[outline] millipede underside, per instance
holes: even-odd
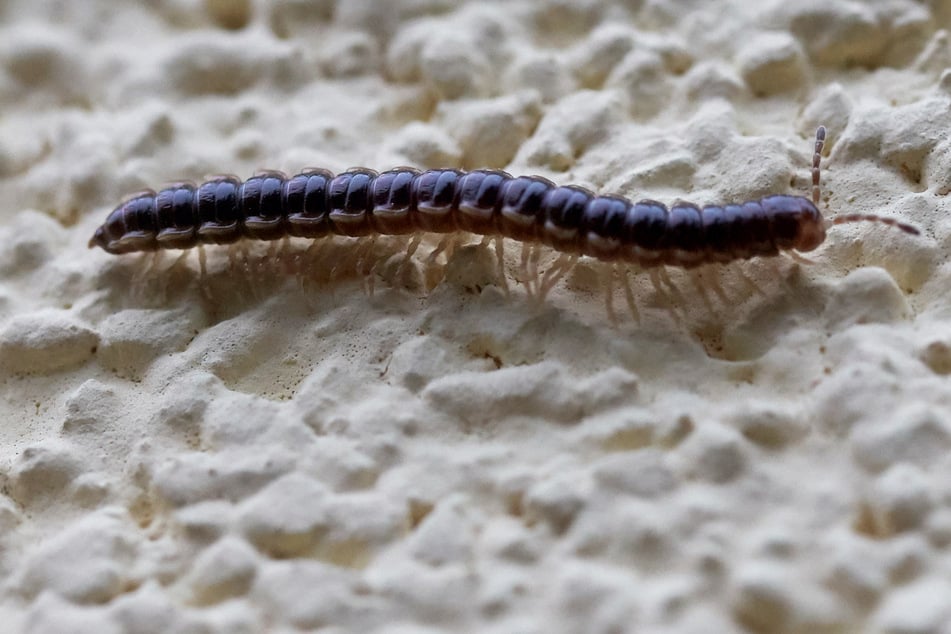
[[[479,294],[491,285],[507,295],[518,291],[534,301],[544,301],[559,284],[570,289],[568,303],[590,306],[591,299],[604,306],[611,321],[619,321],[615,306],[623,306],[638,323],[643,309],[660,309],[664,317],[681,323],[696,322],[701,313],[717,321],[714,316],[733,309],[752,295],[765,296],[760,283],[752,281],[761,265],[749,268],[711,264],[689,268],[644,267],[561,253],[544,246],[457,232],[449,235],[422,233],[393,236],[348,237],[334,236],[316,240],[293,238],[265,242],[245,240],[229,245],[194,248],[177,252],[155,251],[142,256],[151,263],[146,266],[131,261],[133,287],[152,286],[145,295],[154,300],[169,292],[154,293],[156,281],[160,287],[176,277],[187,285],[194,283],[214,307],[232,304],[237,299],[244,306],[249,299],[261,299],[293,283],[303,290],[325,294],[322,289],[329,286],[331,296],[340,290],[340,284],[358,280],[368,296],[382,288],[399,289],[423,296],[444,283],[470,294]],[[762,260],[770,271],[766,278],[775,278],[780,267],[775,260]],[[313,293],[304,292],[305,301],[312,301]]]

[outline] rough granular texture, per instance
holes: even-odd
[[[826,0],[710,3],[535,0],[242,1],[186,0],[133,4],[0,1],[0,577],[0,616],[10,632],[369,632],[378,633],[857,632],[947,634],[951,607],[951,245],[951,86],[948,2]],[[784,259],[626,277],[639,319],[630,317],[621,275],[606,307],[606,266],[582,258],[541,303],[524,290],[551,267],[554,253],[526,254],[509,242],[503,281],[491,244],[441,245],[427,236],[410,257],[410,238],[206,249],[204,266],[196,253],[114,257],[85,248],[92,231],[121,199],[143,188],[230,172],[246,179],[257,169],[498,168],[629,197],[708,204],[758,199],[771,193],[810,196],[811,139],[818,123],[829,127],[821,209],[827,214],[881,214],[922,228],[918,238],[873,223],[836,226],[809,265]]]

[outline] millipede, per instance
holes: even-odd
[[[863,221],[880,222],[917,236],[917,228],[887,217],[868,214],[845,214],[826,220],[819,210],[821,155],[826,136],[825,127],[817,128],[812,164],[812,198],[778,194],[743,203],[701,206],[679,201],[668,207],[654,200],[633,201],[616,195],[599,195],[576,185],[559,186],[540,176],[512,176],[504,171],[398,168],[380,173],[359,167],[335,175],[324,169],[310,169],[290,177],[278,172],[263,172],[244,181],[226,175],[197,185],[183,183],[133,196],[112,211],[88,243],[112,254],[191,248],[207,244],[231,244],[243,239],[271,241],[291,237],[315,239],[331,235],[356,237],[429,233],[444,234],[466,232],[496,239],[497,247],[504,238],[519,241],[525,246],[545,245],[569,257],[583,256],[648,268],[667,265],[690,268],[705,264],[812,251],[824,242],[827,230],[834,225]]]

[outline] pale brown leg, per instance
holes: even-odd
[[[281,271],[281,276],[286,276],[292,273],[292,260],[290,250],[290,241],[289,237],[285,235],[280,241],[280,244],[277,257],[278,270]]]
[[[531,252],[531,244],[527,242],[523,242],[522,245],[519,269],[519,275],[529,297],[533,297],[533,292],[529,270],[529,263]]]
[[[209,282],[209,278],[207,266],[207,253],[203,245],[198,245],[197,252],[199,267],[199,278],[198,283],[200,292],[206,301],[213,302],[213,294]]]
[[[533,295],[540,300],[544,298],[541,297],[540,280],[538,266],[541,250],[539,245],[531,245],[528,263],[528,273],[533,290]]]
[[[299,289],[302,293],[307,293],[307,281],[313,274],[313,266],[318,242],[314,240],[303,253],[299,255],[299,261],[297,273]]]
[[[817,264],[817,262],[809,259],[803,256],[797,252],[792,250],[788,251],[784,251],[784,253],[797,263],[808,266]]]
[[[278,260],[279,252],[279,243],[276,241],[270,241],[269,243],[265,261],[265,265],[273,272],[276,264],[279,264]]]
[[[164,275],[158,275],[158,286],[161,291],[162,301],[168,301],[168,283],[171,279],[172,273],[181,268],[187,268],[186,263],[191,252],[190,248],[179,252],[178,256],[166,270]],[[149,268],[157,271],[159,263],[164,256],[164,251],[157,251],[153,254],[152,263]]]
[[[614,295],[614,284],[615,268],[613,264],[603,264],[600,271],[605,291],[605,303],[607,315],[612,325],[616,327],[620,324],[613,305]]]
[[[530,271],[535,282],[537,291],[540,283],[539,265],[542,252],[542,248],[538,245],[533,245],[530,263]]]
[[[442,280],[445,274],[445,267],[441,268],[437,268],[437,261],[440,255],[445,253],[447,262],[450,257],[455,247],[456,239],[453,235],[445,235],[440,241],[432,252],[426,257],[426,272],[425,276],[427,288],[430,290],[439,284]]]
[[[621,272],[621,278],[625,294],[625,298],[633,319],[636,323],[640,324],[640,318],[629,277],[630,271],[630,267],[626,265],[622,265]]]
[[[358,266],[358,271],[363,277],[365,290],[369,296],[373,297],[375,289],[375,282],[374,277],[378,262],[374,257],[373,252],[377,238],[372,236],[367,239],[367,244]],[[373,263],[367,268],[368,260]]]
[[[378,269],[384,260],[376,259],[367,275],[367,289],[369,297],[373,297],[375,290],[375,281]]]
[[[148,268],[146,272],[149,274],[154,274],[163,258],[164,254],[163,250],[155,250],[152,254]]]
[[[700,269],[691,269],[688,274],[692,283],[696,289],[704,306],[712,316],[716,314],[715,308],[710,298],[705,282],[703,274]]]
[[[241,277],[248,289],[249,294],[253,299],[255,285],[254,285],[250,254],[248,247],[245,241],[237,242],[232,248],[236,249],[235,261],[237,270],[241,273]],[[230,250],[233,246],[229,246]]]
[[[238,242],[241,259],[240,264],[247,281],[249,297],[252,301],[259,299],[259,270],[252,258],[248,245],[246,241]]]
[[[660,271],[659,273],[661,280],[665,283],[674,299],[680,306],[685,306],[686,302],[685,299],[677,286],[673,282],[666,267],[660,267]]]
[[[452,239],[448,234],[440,240],[435,249],[427,256],[427,265],[434,265],[440,254],[447,250]]]
[[[709,267],[711,269],[708,278],[708,284],[723,305],[730,305],[732,302],[728,297],[720,282],[726,268],[721,264],[714,264]],[[732,267],[732,270],[738,271],[742,279],[746,279],[754,289],[759,290],[752,281],[742,273],[741,267]]]
[[[543,274],[539,291],[543,300],[554,287],[575,264],[577,261],[577,255],[560,254],[548,270]]]
[[[504,292],[508,297],[510,291],[506,275],[504,256],[504,238],[501,234],[494,237],[494,242],[497,262],[499,279]]]
[[[765,296],[765,292],[763,290],[750,276],[745,273],[741,267],[736,267],[735,272],[745,285],[753,291],[761,296]],[[727,302],[726,296],[721,286],[717,283],[714,287],[715,290],[719,289],[718,294],[723,300],[725,304]]]
[[[334,259],[334,261],[331,265],[328,274],[328,282],[333,290],[337,278],[337,274],[341,265],[341,261],[349,259],[348,257],[346,258]]]
[[[155,264],[155,259],[158,251],[154,252],[142,252],[138,258],[134,269],[130,279],[130,284],[133,288],[140,289],[145,286],[150,272]]]
[[[412,236],[406,248],[404,256],[396,270],[396,278],[399,284],[403,283],[406,268],[417,250],[421,242],[421,234],[417,233]]]
[[[655,267],[650,269],[649,275],[651,282],[655,289],[658,295],[663,301],[668,312],[676,323],[683,325],[683,320],[677,311],[670,294],[664,288],[664,283],[665,279],[672,289],[673,286],[662,267]]]
[[[462,242],[461,238],[457,235],[450,234],[445,250],[445,259],[448,261],[453,255]]]

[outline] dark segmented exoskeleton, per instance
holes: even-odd
[[[243,182],[233,177],[222,177],[197,185],[181,184],[135,196],[112,211],[88,243],[114,254],[165,249],[185,249],[205,244],[230,244],[242,239],[271,240],[287,237],[318,238],[329,235],[355,236],[466,232],[546,245],[558,251],[648,267],[667,265],[687,267],[790,252],[809,252],[821,244],[830,225],[860,221],[883,222],[915,235],[919,231],[910,225],[871,214],[850,214],[826,221],[818,209],[821,154],[826,128],[818,127],[812,164],[813,198],[775,194],[748,203],[700,206],[680,201],[669,207],[652,200],[633,202],[619,196],[595,194],[579,186],[559,186],[539,176],[513,177],[504,171],[440,169],[422,171],[404,167],[380,173],[358,168],[335,175],[316,168],[290,177],[274,172],[259,174]]]

